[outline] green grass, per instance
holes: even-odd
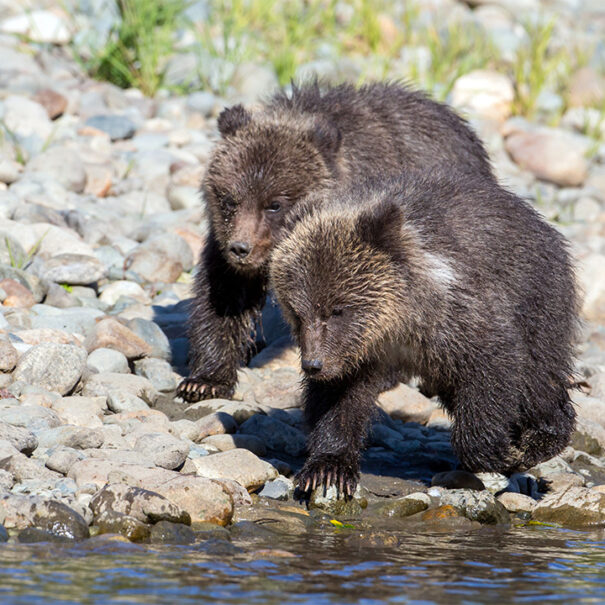
[[[322,58],[337,59],[345,55],[360,60],[362,81],[390,77],[406,77],[441,100],[445,100],[458,77],[475,69],[493,69],[510,75],[515,88],[513,113],[531,118],[537,117],[540,94],[546,90],[561,95],[564,101],[558,114],[546,117],[556,123],[567,106],[567,87],[571,73],[587,62],[594,49],[564,48],[557,45],[554,21],[524,25],[527,35],[511,63],[505,63],[494,44],[479,26],[457,20],[441,23],[438,15],[432,23],[419,20],[422,3],[418,0],[399,3],[394,0],[352,0],[344,4],[336,0],[209,0],[209,18],[202,22],[190,22],[184,17],[189,0],[108,0],[115,2],[121,16],[121,22],[110,35],[104,47],[84,64],[92,75],[123,87],[135,87],[152,96],[163,87],[166,64],[180,52],[194,52],[197,65],[189,80],[176,89],[182,93],[201,88],[227,95],[238,65],[247,62],[272,66],[280,85],[289,84],[301,64]],[[428,55],[428,68],[413,64],[405,66],[403,74],[399,62],[402,48],[423,48]],[[189,30],[195,43],[185,48],[180,41],[179,30]]]
[[[98,55],[87,61],[86,67],[93,77],[111,82],[123,88],[137,87],[146,95],[154,95],[162,85],[166,61],[175,51],[175,31],[178,27],[187,4],[187,0],[115,0],[121,17],[118,27],[111,33],[106,45]]]

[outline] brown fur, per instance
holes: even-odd
[[[564,239],[525,203],[490,180],[474,175],[436,172],[393,180],[385,179],[330,196],[329,200],[299,206],[296,225],[272,255],[271,277],[280,304],[299,341],[305,378],[305,407],[310,426],[309,457],[298,479],[303,490],[317,483],[336,484],[349,494],[357,482],[360,450],[377,395],[400,380],[420,376],[425,390],[438,396],[453,418],[452,445],[463,466],[470,470],[507,472],[531,466],[560,452],[567,445],[576,417],[568,395],[578,308],[573,272]]]
[[[316,85],[295,89],[290,97],[280,92],[256,111],[249,111],[240,106],[229,108],[220,115],[218,123],[222,138],[214,150],[203,184],[211,228],[197,274],[190,323],[190,355],[191,377],[179,385],[177,394],[189,401],[215,396],[228,397],[233,392],[237,368],[244,357],[252,323],[265,299],[267,263],[273,247],[288,231],[289,218],[299,202],[310,195],[349,185],[363,175],[394,174],[429,167],[458,167],[472,170],[488,179],[493,179],[488,159],[481,143],[465,122],[444,105],[436,103],[419,93],[397,84],[371,84],[358,89],[345,85],[322,90]]]

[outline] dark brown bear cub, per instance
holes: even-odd
[[[466,167],[492,180],[491,168],[482,145],[466,123],[445,106],[432,101],[423,95],[396,84],[373,84],[356,89],[348,84],[320,91],[317,85],[295,89],[290,97],[280,92],[258,111],[250,112],[239,106],[224,110],[217,123],[222,137],[212,155],[203,186],[210,222],[210,230],[198,269],[190,321],[190,378],[180,383],[177,394],[189,402],[210,397],[230,397],[236,384],[237,368],[245,357],[253,322],[265,300],[268,258],[275,242],[281,237],[285,220],[299,200],[313,192],[325,192],[336,186],[343,187],[363,175],[392,174],[423,167]]]
[[[298,221],[289,236],[275,248],[270,274],[279,301],[301,347],[306,415],[310,428],[307,460],[297,479],[304,492],[319,485],[336,485],[345,496],[352,494],[358,481],[360,452],[378,393],[414,376],[420,377],[425,390],[437,395],[453,419],[451,444],[463,467],[469,470],[508,472],[534,465],[559,453],[567,445],[576,418],[568,393],[577,323],[577,301],[574,277],[565,240],[526,203],[491,181],[474,175],[433,174],[422,177],[411,174],[399,180],[364,185],[316,205],[300,204]]]

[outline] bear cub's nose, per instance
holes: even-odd
[[[317,359],[303,359],[301,365],[303,370],[308,373],[312,374],[321,371],[323,364],[321,360]]]
[[[237,241],[231,243],[230,248],[230,252],[234,255],[241,260],[245,258],[249,254],[250,250],[250,245],[246,242]]]

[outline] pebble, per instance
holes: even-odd
[[[531,513],[534,509],[536,505],[536,501],[532,498],[526,495],[517,493],[507,492],[497,495],[497,500],[511,513]]]
[[[459,110],[468,110],[482,117],[501,122],[510,116],[515,93],[512,82],[506,75],[495,71],[485,70],[475,70],[463,75],[455,81],[451,95],[451,104]]]
[[[120,352],[129,360],[138,359],[151,353],[151,347],[141,338],[126,326],[115,319],[109,317],[103,319],[96,323],[94,331],[87,338],[85,345],[88,351],[93,351],[100,348],[112,349]]]
[[[109,348],[100,347],[93,350],[88,356],[86,365],[89,370],[94,373],[102,373],[107,372],[128,374],[130,370],[127,357],[120,351]]]
[[[108,134],[111,140],[115,141],[133,138],[136,131],[136,126],[127,116],[113,115],[97,115],[89,118],[85,121],[86,126],[99,130]]]
[[[4,33],[10,33],[25,36],[34,42],[64,45],[70,42],[72,38],[70,30],[65,19],[60,16],[57,13],[45,10],[26,11],[26,13],[5,19],[0,22],[0,31]]]
[[[220,451],[226,451],[238,448],[246,449],[259,456],[265,456],[268,451],[264,442],[254,435],[238,434],[231,435],[229,434],[215,434],[204,438],[201,442],[203,446],[210,446],[215,448]]]
[[[170,470],[179,468],[184,462],[189,452],[189,446],[185,443],[168,434],[160,433],[149,433],[143,435],[136,440],[135,446],[135,450],[139,451],[149,459],[156,466]]]
[[[56,145],[49,148],[30,160],[26,167],[26,174],[35,174],[36,178],[44,177],[57,182],[70,192],[81,193],[84,191],[86,184],[86,172],[80,155],[75,150],[68,147]]]
[[[180,523],[175,523],[168,521],[160,521],[151,527],[150,536],[150,540],[152,544],[170,544],[185,545],[195,542],[196,536],[195,532],[189,527]]]

